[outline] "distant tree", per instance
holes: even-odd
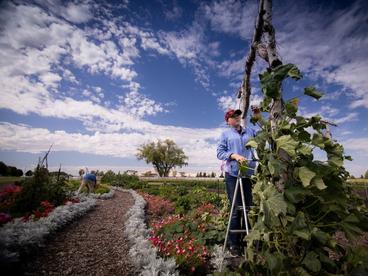
[[[25,174],[27,176],[32,176],[33,175],[33,171],[32,170],[28,170]]]
[[[146,144],[142,145],[138,148],[138,152],[136,156],[139,160],[145,160],[147,164],[151,163],[161,178],[162,177],[167,177],[171,169],[175,167],[180,167],[185,166],[189,163],[185,162],[188,158],[184,153],[182,149],[178,147],[174,141],[167,139],[163,141],[159,140],[157,143],[153,142]]]
[[[17,172],[17,168],[13,166],[8,166],[7,169],[7,175],[10,176],[16,176]]]
[[[364,178],[367,179],[368,179],[368,169],[365,173]]]
[[[222,171],[220,176],[218,177],[223,178],[224,178],[223,172]]]
[[[350,178],[352,179],[355,179],[355,176],[353,175],[352,174]]]
[[[0,161],[0,175],[3,176],[7,176],[8,170],[8,166],[4,163]]]
[[[201,171],[200,173],[199,171],[199,177],[202,177],[203,176]]]
[[[23,176],[23,171],[20,169],[16,169],[16,171],[15,176],[19,176],[17,177]]]
[[[216,176],[216,175],[213,171],[211,174],[212,179],[213,178],[217,177]]]
[[[203,172],[203,176],[202,174],[203,177],[207,177],[206,172]]]
[[[362,175],[359,177],[362,179],[364,179],[364,176]]]

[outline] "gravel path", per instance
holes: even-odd
[[[23,264],[23,275],[134,275],[138,274],[131,263],[128,256],[129,247],[128,242],[123,235],[123,229],[125,221],[124,215],[129,208],[133,205],[134,200],[128,192],[115,191],[115,195],[112,199],[104,200],[99,200],[95,209],[91,211],[59,232],[47,242],[47,245],[37,256]]]

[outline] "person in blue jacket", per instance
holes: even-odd
[[[82,178],[81,184],[77,192],[77,196],[86,185],[87,189],[87,193],[93,192],[93,191],[97,184],[97,180],[96,176],[94,172],[88,173],[88,171],[86,171]]]
[[[226,112],[225,117],[228,127],[221,135],[217,150],[217,158],[221,160],[225,161],[225,179],[227,195],[231,205],[233,198],[237,179],[239,171],[239,164],[247,161],[247,165],[249,168],[242,177],[243,186],[245,195],[245,202],[246,206],[252,206],[252,184],[250,177],[254,172],[256,165],[256,161],[253,160],[254,154],[251,149],[247,149],[245,146],[249,139],[255,137],[256,133],[254,129],[247,127],[243,128],[241,125],[241,110],[235,110],[231,109]],[[242,248],[242,242],[240,239],[240,235],[236,233],[229,233],[229,238],[230,252],[236,255],[240,255]],[[230,223],[230,229],[240,229],[240,225],[241,213],[237,211],[237,206],[242,205],[240,191],[239,189],[237,196],[235,207]]]

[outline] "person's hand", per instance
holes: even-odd
[[[241,163],[245,162],[247,159],[244,157],[238,154],[233,154],[232,153],[231,158]]]

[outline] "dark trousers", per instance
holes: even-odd
[[[237,206],[242,206],[241,195],[240,187],[239,187],[232,217],[230,223],[230,229],[240,229],[241,223],[242,211],[237,211]],[[225,172],[225,178],[227,195],[231,206],[234,196],[235,189],[237,177],[232,176]],[[244,197],[246,206],[250,206],[253,205],[252,200],[252,184],[250,178],[242,178],[242,181],[244,193]],[[229,246],[240,246],[242,242],[241,239],[241,235],[234,233],[229,233]],[[248,221],[248,227],[249,225],[249,219]]]

